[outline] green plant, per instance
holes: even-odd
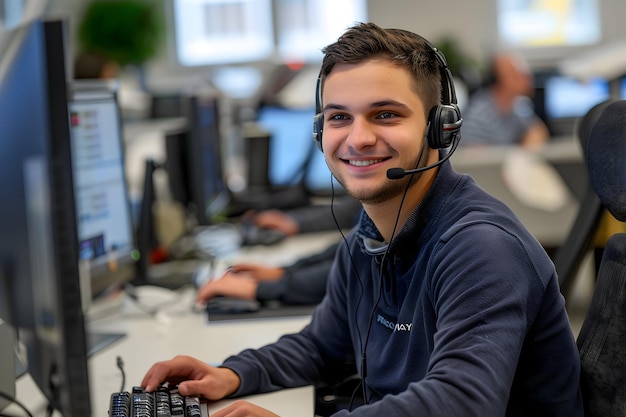
[[[459,74],[468,69],[476,67],[476,63],[464,53],[462,51],[457,41],[451,37],[445,37],[437,42],[436,47],[445,55],[448,67],[449,67],[453,74]]]
[[[153,0],[95,0],[87,6],[77,31],[78,41],[81,51],[99,54],[107,59],[117,62],[121,66],[132,64],[140,65],[153,56],[158,52],[165,30],[160,3]]]

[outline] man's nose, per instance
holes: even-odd
[[[351,125],[346,142],[351,147],[357,150],[374,145],[376,141],[376,135],[374,129],[368,121],[361,117],[355,117]]]

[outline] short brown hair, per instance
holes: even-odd
[[[324,56],[320,73],[320,77],[323,83],[324,78],[331,73],[336,64],[357,64],[370,59],[384,59],[392,63],[408,69],[413,75],[415,90],[423,102],[427,117],[431,108],[441,103],[441,69],[433,48],[423,37],[409,31],[398,29],[385,29],[373,23],[359,23],[349,29],[334,42],[323,49]]]

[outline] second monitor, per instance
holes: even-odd
[[[105,82],[75,82],[70,85],[68,101],[70,116],[72,162],[77,215],[79,246],[79,258],[85,300],[113,286],[119,285],[132,278],[135,262],[139,256],[135,248],[133,223],[126,184],[121,119],[116,94],[116,85]]]

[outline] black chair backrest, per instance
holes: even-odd
[[[567,297],[572,289],[585,254],[590,250],[594,236],[604,212],[604,208],[594,189],[589,184],[580,202],[579,211],[567,237],[554,256],[554,261],[560,284],[561,292]],[[589,110],[577,126],[577,134],[583,154],[587,152],[588,140],[591,130],[602,113],[613,101],[606,101],[596,105]]]
[[[610,416],[615,417],[626,417],[626,355],[624,351],[626,344],[626,233],[618,233],[610,237],[605,246],[590,307],[578,337],[577,342],[580,353],[582,370],[581,385],[584,400],[586,417]],[[609,104],[592,127],[587,145],[586,158],[590,179],[590,183],[603,205],[619,221],[626,222],[626,101],[622,100]]]

